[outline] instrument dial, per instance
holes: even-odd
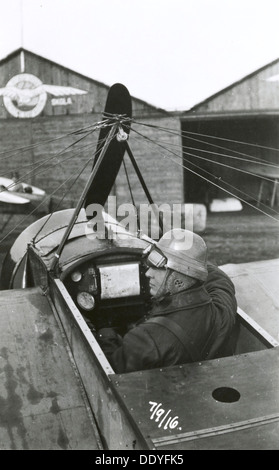
[[[95,305],[95,300],[93,296],[90,293],[86,292],[79,292],[77,296],[77,302],[80,307],[85,310],[89,311],[94,309]]]
[[[79,282],[81,280],[82,276],[81,272],[77,271],[75,271],[71,274],[71,278],[73,282]]]

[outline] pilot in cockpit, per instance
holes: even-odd
[[[152,309],[122,337],[112,328],[102,328],[97,333],[97,339],[104,352],[116,373],[121,373],[155,368],[205,360],[233,354],[234,340],[237,328],[236,321],[237,305],[234,286],[228,276],[219,268],[207,262],[207,247],[203,239],[198,235],[186,230],[174,229],[163,235],[159,242],[149,246],[144,255],[146,264],[148,268],[145,275],[148,276],[152,298]]]

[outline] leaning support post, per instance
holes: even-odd
[[[160,230],[161,232],[161,236],[163,233],[163,223],[161,215],[159,212],[155,212],[154,209],[155,206],[151,196],[146,185],[138,166],[133,154],[127,141],[125,141],[125,144],[127,152],[133,165],[135,171],[138,177],[150,205],[156,217],[157,215],[158,217]]]

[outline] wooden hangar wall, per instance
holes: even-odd
[[[253,201],[257,200],[262,179],[267,173],[272,180],[278,175],[278,169],[261,165],[265,162],[278,164],[279,134],[279,63],[278,59],[198,104],[184,114],[181,119],[181,125],[183,133],[184,164],[189,168],[184,171],[184,197],[187,202],[209,202],[215,197],[231,197],[228,193],[207,182],[205,178],[210,180],[247,201]],[[264,184],[263,201],[269,205],[271,198],[273,183]],[[193,172],[201,174],[204,178],[197,177]],[[258,158],[262,162],[256,164]],[[233,158],[225,156],[230,154]],[[222,165],[214,163],[219,161]]]
[[[23,181],[42,188],[49,194],[56,191],[50,201],[59,201],[68,187],[69,191],[64,198],[62,207],[70,207],[75,203],[87,180],[92,163],[92,157],[95,151],[99,131],[84,138],[85,134],[77,132],[101,120],[109,87],[102,83],[91,79],[24,49],[19,49],[0,62],[0,88],[14,87],[23,90],[21,101],[11,95],[0,97],[0,134],[1,144],[0,175],[10,177],[16,169]],[[174,165],[172,161],[165,159],[159,147],[144,144],[144,140],[131,133],[129,143],[155,202],[159,204],[166,202],[182,203],[183,191],[182,153],[180,136],[172,134],[169,138],[160,128],[170,128],[180,130],[179,118],[132,96],[133,117],[146,124],[152,124],[155,128],[133,125],[152,140],[168,140],[178,148],[175,152],[180,154],[180,165]],[[75,88],[85,93],[75,95],[73,90],[65,89],[65,96],[57,97],[47,92],[24,102],[27,89],[32,89],[41,84]],[[118,202],[130,202],[130,198],[124,170],[122,167],[113,192],[118,198]],[[132,183],[137,203],[146,202],[142,189],[132,175]],[[71,187],[74,180],[91,156],[91,160],[76,183]]]

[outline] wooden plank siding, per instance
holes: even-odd
[[[50,94],[42,113],[34,118],[15,118],[8,113],[3,103],[3,97],[0,97],[0,138],[1,146],[0,175],[9,177],[16,168],[20,175],[26,182],[44,189],[49,195],[60,186],[51,199],[57,203],[86,163],[94,154],[99,131],[95,132],[77,144],[72,145],[83,136],[69,134],[102,120],[102,113],[106,100],[109,86],[89,78],[30,52],[24,50],[25,71],[38,77],[43,83],[75,87],[87,91],[86,95],[71,96],[72,104],[68,106],[52,106]],[[131,132],[130,145],[146,180],[155,201],[159,204],[166,202],[182,202],[183,192],[183,169],[164,157],[162,149],[146,143],[135,133]],[[179,118],[132,96],[133,116],[142,123],[173,129],[179,133],[180,127]],[[0,62],[0,87],[4,87],[11,78],[20,73],[20,55],[23,50],[19,49]],[[133,124],[134,128],[143,133],[153,140],[163,140],[176,145],[174,151],[179,154],[178,163],[182,163],[180,136],[171,134],[167,135],[163,130]],[[91,161],[78,181],[64,198],[61,208],[72,207],[76,202],[88,177],[91,166]],[[122,168],[113,193],[117,195],[120,203],[130,201],[125,174]],[[133,175],[132,183],[137,203],[147,202]],[[63,182],[72,177],[66,186],[61,186]],[[36,170],[32,171],[33,164],[37,166]]]
[[[131,127],[145,135],[150,140],[146,140],[135,133],[131,132],[129,142],[130,147],[134,154],[138,165],[153,199],[158,205],[164,203],[183,203],[183,181],[182,156],[182,147],[180,135],[180,120],[175,116],[172,117],[157,119],[156,123],[159,128],[144,127],[135,124]],[[147,199],[135,173],[132,169],[132,165],[127,155],[125,159],[128,172],[131,176],[130,181],[136,205],[143,203],[147,203]],[[124,170],[123,165],[116,181],[118,202],[131,202]],[[169,153],[159,146],[156,142],[167,146],[175,155]],[[151,119],[140,120],[146,124],[155,124]],[[175,132],[168,134],[163,130],[165,128]],[[155,141],[155,144],[150,142]]]
[[[96,147],[98,132],[92,134],[72,147],[68,147],[80,139],[81,135],[69,135],[70,133],[87,126],[100,119],[100,115],[85,114],[73,116],[60,116],[44,117],[32,120],[24,120],[24,126],[21,120],[12,119],[0,121],[1,145],[2,156],[8,157],[0,161],[0,174],[9,177],[16,168],[24,181],[44,189],[49,194],[56,190],[66,179],[73,177],[66,185],[61,187],[55,194],[57,198],[62,196],[65,190],[77,175],[88,160],[93,158]],[[175,151],[179,157],[173,157],[177,164],[165,157],[167,153],[155,145],[150,145],[132,133],[129,143],[155,202],[159,204],[165,202],[182,203],[182,180],[183,176],[180,138],[178,134],[169,137],[170,143],[176,144]],[[74,185],[65,199],[72,206],[81,192],[84,184],[88,177],[91,166],[91,161],[80,178],[78,183]],[[125,174],[122,166],[116,183],[119,202],[129,202],[130,198]],[[131,182],[137,203],[147,202],[142,189],[132,168]],[[146,128],[143,132],[152,139],[165,139],[164,132],[157,129]],[[158,125],[167,126],[179,129],[179,120],[174,118],[156,120]],[[125,156],[127,168],[132,166]],[[32,171],[32,164],[37,166],[36,170]]]
[[[8,81],[14,76],[21,73],[20,60],[20,53],[24,53],[25,72],[36,76],[45,84],[68,86],[87,91],[86,95],[71,96],[72,104],[69,106],[51,106],[51,97],[48,97],[48,101],[42,113],[43,116],[71,114],[71,115],[87,113],[102,113],[106,101],[109,85],[97,81],[42,57],[21,48],[8,56],[0,62],[0,87],[5,87]],[[142,100],[132,97],[134,111],[138,116],[143,115],[169,115],[166,111],[151,105]],[[0,113],[0,119],[10,117],[3,104],[1,96]]]
[[[235,111],[250,111],[261,110],[278,111],[279,107],[279,81],[267,81],[268,78],[279,74],[279,58],[277,60],[267,65],[236,82],[192,107],[186,114],[207,112],[207,113]]]
[[[109,87],[30,52],[24,50],[25,72],[35,74],[43,83],[75,87],[87,91],[86,95],[71,96],[72,104],[68,106],[52,106],[50,95],[41,114],[35,118],[23,119],[16,119],[6,111],[2,97],[0,97],[0,130],[1,150],[3,157],[0,164],[0,174],[9,177],[16,168],[25,181],[42,188],[49,194],[61,187],[52,198],[57,202],[63,195],[67,186],[60,186],[68,179],[77,176],[81,169],[94,154],[99,131],[92,134],[78,144],[74,145],[83,135],[68,135],[75,131],[101,121]],[[148,185],[155,188],[153,193],[155,201],[159,203],[169,201],[182,202],[183,188],[182,168],[163,157],[159,147],[148,145],[134,133],[130,138],[130,145],[141,166]],[[132,97],[133,116],[147,124],[169,127],[179,131],[179,119],[145,102]],[[4,87],[9,79],[20,72],[20,49],[0,62],[0,87]],[[62,207],[69,207],[74,205],[89,175],[91,161],[78,182],[64,199]],[[120,202],[127,202],[127,184],[123,169],[122,168],[115,190]],[[165,139],[163,131],[134,124],[136,129],[140,130],[151,139]],[[180,137],[170,134],[169,142],[177,144],[181,162]],[[146,202],[141,188],[136,187],[135,196],[138,202]],[[37,165],[37,170],[32,171],[32,165]],[[73,183],[73,178],[68,184]]]

